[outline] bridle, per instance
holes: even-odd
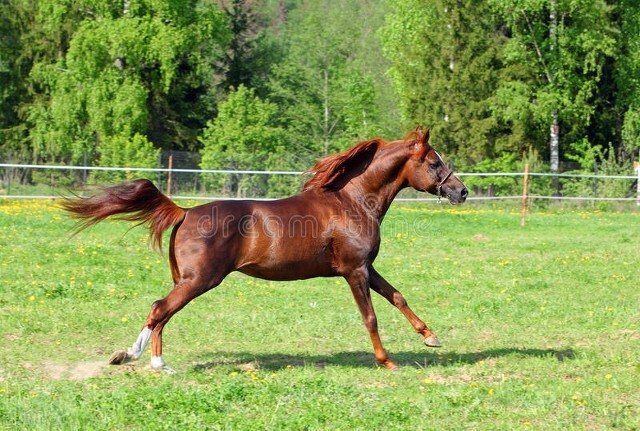
[[[436,187],[437,193],[438,201],[439,205],[441,203],[442,193],[442,186],[449,178],[453,173],[453,169],[450,169],[446,176],[440,181]]]
[[[453,174],[453,169],[449,169],[449,171],[445,177],[441,180],[439,182],[436,187],[438,202],[440,205],[441,201],[442,196],[443,198],[442,191],[442,186]],[[444,163],[440,155],[434,150],[435,153],[440,160],[440,164],[441,162],[444,166]]]

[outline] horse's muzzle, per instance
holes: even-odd
[[[442,187],[443,196],[447,198],[451,204],[455,205],[464,203],[468,195],[468,189],[464,186],[458,190],[453,189],[445,186]]]

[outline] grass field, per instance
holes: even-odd
[[[345,281],[335,278],[286,283],[261,281],[237,274],[178,313],[165,329],[164,360],[179,373],[170,376],[149,370],[149,350],[138,363],[114,368],[105,364],[112,351],[132,345],[153,301],[164,296],[171,287],[167,259],[149,250],[145,230],[109,221],[68,240],[69,220],[49,202],[0,201],[0,428],[33,430],[198,429],[276,430],[287,429],[395,430],[491,429],[640,429],[640,212],[534,212],[523,229],[517,213],[502,209],[394,204],[384,224],[384,238],[376,268],[402,292],[415,312],[429,323],[445,346],[439,350],[427,349],[401,314],[381,298],[374,297],[383,343],[402,371],[390,372],[376,367],[368,336]]]

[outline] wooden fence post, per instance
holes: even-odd
[[[527,162],[525,165],[524,179],[523,186],[522,205],[521,226],[525,226],[526,213],[527,209],[528,184],[529,170],[529,165]]]
[[[637,177],[637,205],[640,206],[640,161],[636,162],[634,162],[634,167],[636,171]]]
[[[167,194],[170,198],[171,196],[172,174],[172,158],[173,160],[172,154],[169,155],[168,166],[168,171],[167,190]]]

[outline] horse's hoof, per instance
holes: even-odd
[[[392,360],[388,359],[378,363],[383,366],[388,370],[391,371],[398,371],[399,369],[398,365],[395,364]]]
[[[442,347],[442,345],[440,341],[435,335],[431,335],[423,340],[423,342],[426,346],[431,347]]]
[[[109,364],[114,365],[119,365],[127,363],[132,361],[133,357],[126,351],[115,351],[111,356],[109,360]]]
[[[176,372],[175,370],[165,365],[164,365],[161,370],[165,373],[168,374],[175,374]]]

